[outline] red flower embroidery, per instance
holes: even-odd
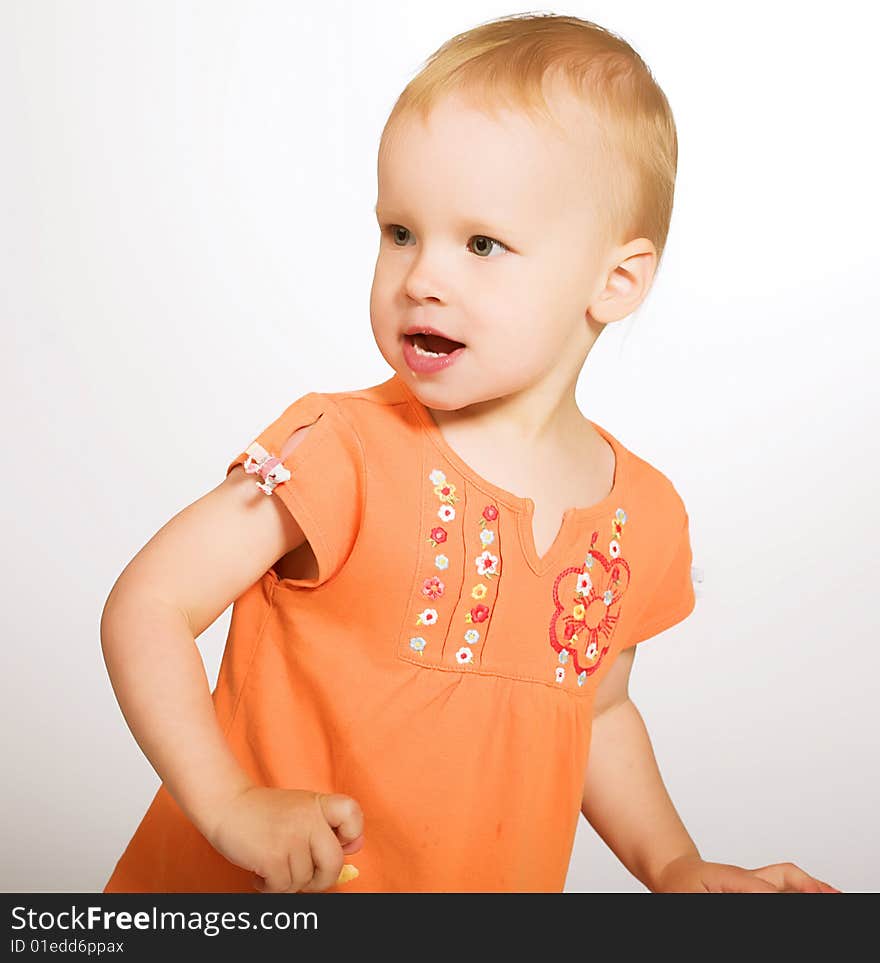
[[[485,605],[479,604],[471,608],[470,613],[472,622],[483,622],[488,619],[490,612],[489,608]]]
[[[585,565],[568,567],[558,574],[553,584],[554,611],[550,619],[549,630],[550,644],[557,654],[565,648],[569,651],[576,676],[583,671],[588,677],[597,670],[610,646],[610,640],[619,617],[620,602],[627,590],[630,579],[630,569],[623,557],[607,558],[595,548],[590,548],[590,554],[594,561],[592,568]],[[597,658],[585,666],[580,663],[578,655],[586,659],[586,651],[594,642],[598,649]],[[585,572],[589,574],[591,586],[586,594],[576,592],[579,578]],[[566,603],[571,605],[572,613],[563,615]],[[595,546],[598,533],[594,533],[592,542]]]
[[[486,521],[493,521],[497,519],[499,514],[497,508],[493,505],[488,505],[483,509],[482,516]]]
[[[436,547],[437,545],[446,541],[447,537],[446,531],[441,527],[437,526],[431,530],[430,535],[428,540],[432,542],[432,545]]]

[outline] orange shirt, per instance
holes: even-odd
[[[617,456],[613,490],[598,504],[568,509],[555,541],[542,558],[536,553],[531,522],[534,504],[478,476],[448,445],[430,414],[396,373],[384,383],[356,391],[304,394],[255,439],[273,457],[296,428],[316,424],[283,463],[290,477],[266,486],[296,517],[317,559],[319,575],[312,579],[280,578],[272,568],[235,601],[213,701],[223,732],[243,769],[262,785],[344,793],[356,799],[364,812],[364,846],[348,857],[360,876],[327,892],[563,891],[581,803],[590,739],[594,691],[619,652],[684,619],[694,607],[687,511],[669,479],[593,422]],[[250,873],[220,856],[190,823],[163,785],[159,789],[103,892],[253,892]],[[226,470],[248,458],[244,450]]]

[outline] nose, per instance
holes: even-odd
[[[406,294],[415,301],[434,300],[445,301],[445,286],[439,279],[438,258],[428,258],[426,250],[422,249],[413,261],[405,276],[404,287]]]

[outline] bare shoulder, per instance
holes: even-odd
[[[305,439],[305,438],[314,425],[310,424],[299,428],[292,433],[282,447],[279,457],[282,461],[298,447]]]

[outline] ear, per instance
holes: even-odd
[[[653,281],[657,263],[656,249],[648,238],[639,238],[617,249],[612,261],[612,267],[607,274],[604,285],[588,307],[587,312],[594,321],[604,324],[619,320],[632,314],[646,297]]]

